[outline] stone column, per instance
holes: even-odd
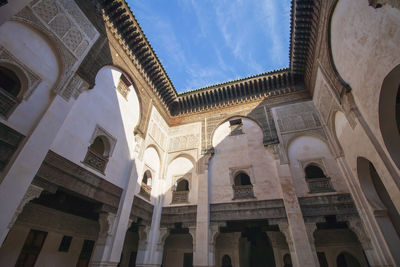
[[[364,227],[360,219],[350,219],[347,224],[348,224],[349,229],[353,231],[355,233],[359,240],[371,267],[375,267],[382,266],[379,262],[380,262],[378,258],[376,257],[376,253],[373,248],[371,241],[368,235],[364,229]]]
[[[90,266],[97,267],[97,266],[106,267],[113,267],[117,266],[118,262],[111,262],[109,258],[112,249],[113,233],[116,226],[116,215],[112,213],[103,212],[99,214],[99,226],[100,226],[98,238],[95,247]]]
[[[0,187],[0,244],[3,242],[9,230],[9,226],[13,219],[15,212],[16,212],[44,159],[66,118],[74,104],[75,100],[71,98],[68,102],[60,96],[56,95],[33,131],[26,139],[26,141],[7,173],[4,174]]]
[[[285,238],[282,234],[282,233],[275,231],[266,231],[266,233],[269,239],[270,240],[274,255],[275,263],[276,267],[284,267],[283,258],[282,250],[287,250],[284,237]]]
[[[313,252],[308,239],[306,228],[294,186],[290,169],[289,164],[280,164],[278,159],[276,160],[276,164],[279,181],[281,185],[281,190],[286,212],[288,222],[287,226],[280,225],[280,230],[284,233],[291,252],[292,261],[294,267],[300,267],[304,266],[313,267],[317,267],[320,265],[315,262]]]
[[[138,267],[147,266],[145,262],[146,250],[147,252],[148,246],[148,241],[150,229],[150,226],[139,226],[138,232],[139,238],[137,255],[136,260],[136,266]]]
[[[131,222],[130,217],[138,175],[137,173],[135,159],[132,162],[131,172],[123,191],[118,208],[117,214],[107,213],[100,213],[99,222],[101,227],[100,232],[102,235],[99,234],[99,238],[96,244],[95,251],[92,258],[91,266],[117,266],[120,261],[126,233]],[[106,236],[104,235],[105,231],[108,232]]]
[[[239,266],[240,266],[240,254],[239,248],[241,237],[241,233],[239,232],[234,232],[236,233],[232,233],[233,239],[232,246],[235,248],[232,260],[232,264],[234,267]]]
[[[209,150],[204,152],[200,161],[198,165],[198,196],[197,207],[196,230],[196,241],[193,247],[194,254],[193,263],[193,267],[202,267],[209,266],[209,247],[208,249],[209,241],[209,192],[208,183],[209,179],[208,174],[209,163],[211,158],[213,154],[213,150]]]
[[[217,266],[216,265],[216,240],[219,234],[219,226],[217,225],[210,225],[209,230],[209,261],[208,265],[211,267]]]
[[[316,266],[320,266],[315,245],[315,243],[314,232],[315,232],[317,228],[316,223],[312,222],[307,222],[305,223],[308,239],[310,243],[311,249],[313,253],[314,259]]]

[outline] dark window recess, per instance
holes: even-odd
[[[106,149],[110,147],[110,145],[106,137],[102,136],[97,136],[94,140],[92,144],[88,147],[87,153],[83,162],[84,163],[89,166],[99,171],[104,174],[105,169],[108,162],[109,155],[109,151]]]
[[[4,169],[9,162],[15,152],[18,148],[25,136],[12,129],[4,124],[0,123],[0,173]]]
[[[0,67],[0,113],[3,117],[8,118],[19,102],[18,96],[21,90],[21,83],[19,79],[16,74],[12,71],[4,67]]]
[[[92,240],[84,240],[84,241],[80,255],[77,263],[76,267],[86,267],[90,264],[89,263],[91,257],[95,242]]]
[[[243,126],[242,119],[237,119],[229,121],[231,131],[231,135],[238,135],[243,134]]]
[[[191,253],[184,253],[184,256],[183,267],[193,267],[193,254]]]
[[[306,178],[310,179],[317,178],[322,178],[326,177],[322,169],[317,166],[313,165],[309,165],[305,168]]]
[[[136,261],[137,253],[136,251],[132,251],[130,255],[129,263],[128,267],[136,267]]]
[[[39,255],[42,247],[47,236],[47,232],[40,231],[36,230],[31,230],[28,235],[25,241],[24,245],[16,263],[15,267],[32,267],[34,266]]]
[[[317,252],[317,256],[319,261],[320,267],[329,267],[328,264],[326,257],[324,252]]]
[[[58,251],[63,252],[68,252],[71,244],[72,238],[71,236],[63,236],[62,240],[61,241],[59,246]]]
[[[254,198],[253,186],[251,183],[250,177],[246,174],[244,173],[240,173],[235,176],[234,181],[233,187],[234,195],[233,199],[247,199]]]

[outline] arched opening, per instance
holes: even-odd
[[[229,255],[224,255],[222,258],[222,263],[221,267],[232,267],[231,257],[230,259]]]
[[[173,204],[180,203],[186,203],[190,200],[188,200],[189,192],[189,183],[186,179],[183,179],[179,180],[175,187],[175,189],[172,193],[172,202]]]
[[[177,184],[176,191],[189,191],[189,184],[187,180],[185,179],[180,180]]]
[[[292,267],[292,262],[290,254],[285,254],[283,258],[284,267]]]
[[[250,177],[246,174],[244,173],[240,173],[235,176],[234,182],[236,186],[247,185],[251,185]]]
[[[234,182],[233,187],[234,195],[233,199],[245,199],[254,198],[253,187],[250,178],[247,174],[243,172],[240,172],[234,177],[233,182]]]
[[[174,267],[178,266],[187,267],[193,267],[193,241],[192,237],[188,232],[187,228],[183,228],[181,229],[177,229],[171,230],[171,234],[166,238],[164,246],[163,260],[162,267]]]
[[[150,171],[151,170],[146,170],[144,174],[142,179],[141,186],[139,194],[145,198],[145,199],[150,200],[152,185],[152,175]]]
[[[18,104],[18,97],[21,90],[21,82],[15,73],[11,70],[7,68],[0,66],[0,95],[2,100],[2,104],[0,109],[1,115],[7,118]]]
[[[311,164],[310,164],[305,168],[306,178],[308,179],[321,178],[325,178],[326,176],[321,168],[315,165]]]
[[[87,153],[83,162],[87,165],[103,173],[105,169],[108,162],[109,155],[110,149],[110,144],[108,140],[105,136],[97,136],[89,147]]]
[[[357,169],[359,182],[363,192],[371,207],[376,220],[385,239],[394,257],[398,256],[398,247],[400,247],[400,215],[393,202],[373,164],[368,160],[360,156],[357,160]],[[399,257],[396,261],[400,261]]]
[[[361,267],[361,266],[357,259],[349,253],[345,252],[343,252],[339,254],[336,260],[337,267]]]
[[[240,239],[239,250],[239,254],[241,266],[250,266],[254,267],[275,266],[275,260],[273,250],[269,239],[265,233],[256,228],[247,228],[242,234],[242,238]]]
[[[316,193],[333,192],[334,190],[329,177],[328,178],[322,168],[315,164],[311,163],[306,166],[304,170],[305,174],[305,176],[309,189],[309,193]]]
[[[381,90],[380,94],[379,105],[379,125],[384,142],[389,153],[392,159],[399,169],[400,167],[400,65],[398,65],[387,75],[383,81]]]

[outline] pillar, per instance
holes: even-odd
[[[317,228],[316,223],[312,222],[306,222],[305,224],[308,238],[312,252],[313,252],[314,260],[316,264],[316,266],[319,266],[319,262],[317,253],[316,249],[315,242],[314,234]]]
[[[313,254],[315,254],[311,248],[300,206],[295,190],[290,170],[289,164],[280,164],[278,159],[276,161],[276,165],[280,184],[281,184],[282,195],[285,207],[288,223],[288,224],[279,224],[280,229],[285,235],[291,254],[293,265],[295,267],[300,267],[304,266],[313,267],[319,267],[318,262],[315,262],[315,258]]]
[[[373,248],[371,241],[368,235],[364,229],[364,227],[360,219],[350,219],[347,224],[348,224],[349,229],[353,231],[355,233],[359,240],[367,258],[368,262],[369,263],[371,267],[376,267],[381,266],[383,265],[379,263],[379,258],[376,257],[376,253]]]
[[[208,265],[211,267],[217,266],[216,265],[216,240],[219,234],[219,226],[217,225],[210,225],[209,230],[209,261]]]
[[[209,192],[208,183],[209,179],[208,174],[209,163],[213,153],[212,151],[207,151],[205,154],[204,152],[200,161],[199,160],[198,173],[198,196],[197,207],[196,230],[195,239],[196,241],[193,247],[193,267],[208,267],[210,259],[209,258],[209,218],[210,220],[209,211]]]
[[[135,160],[132,161],[131,171],[122,195],[120,201],[117,213],[113,214],[108,212],[102,212],[99,217],[100,231],[98,240],[96,244],[93,256],[90,265],[93,266],[117,266],[120,261],[126,234],[131,222],[130,217],[134,197],[134,193],[136,188],[138,175],[137,173]],[[137,153],[135,157],[136,159]]]
[[[283,267],[284,265],[283,261],[283,257],[286,253],[287,249],[285,242],[285,238],[282,234],[282,233],[275,231],[266,231],[266,233],[269,239],[270,240],[274,255],[275,262],[275,266],[278,267]]]
[[[139,226],[138,232],[139,238],[137,255],[136,260],[136,266],[139,267],[146,266],[145,261],[146,252],[148,247],[148,241],[150,229],[150,226]]]
[[[3,179],[0,185],[0,245],[7,235],[15,213],[18,209],[32,181],[36,174],[67,116],[72,108],[75,101],[73,98],[67,101],[57,94],[52,101],[39,122],[29,137],[27,137],[26,141],[7,173],[4,174]]]

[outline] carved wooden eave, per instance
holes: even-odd
[[[304,89],[300,80],[287,69],[283,69],[242,79],[215,85],[180,94],[176,102],[170,111],[172,115],[177,115],[202,111],[224,106],[258,100],[262,99],[266,97],[280,95]]]
[[[176,91],[165,70],[125,0],[99,0],[102,6],[107,25],[112,28],[114,34],[132,61],[141,72],[170,115],[174,116],[202,111],[234,104],[263,99],[268,96],[282,95],[304,89],[304,78],[311,75],[313,64],[314,52],[317,39],[321,0],[293,0],[291,11],[291,35],[289,56],[290,60],[289,68],[270,72],[207,87],[179,94]]]
[[[145,75],[147,81],[151,86],[155,94],[159,97],[165,108],[168,108],[177,97],[177,93],[165,70],[138,23],[132,12],[127,4],[124,0],[100,0],[103,7],[104,15],[107,23],[109,27],[113,27],[115,36],[138,69]]]
[[[321,8],[321,0],[292,0],[291,17],[291,36],[289,56],[290,60],[290,70],[295,74],[303,76],[310,76],[312,71],[315,50],[318,34],[318,26]]]

